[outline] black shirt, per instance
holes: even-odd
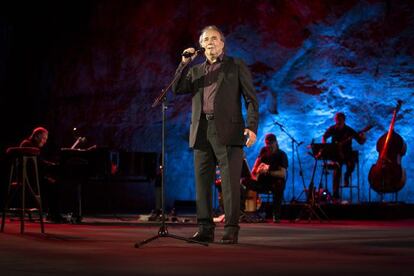
[[[356,131],[352,128],[346,125],[340,130],[335,124],[327,129],[323,136],[325,140],[332,136],[332,143],[337,145],[337,157],[334,159],[337,161],[341,161],[350,160],[354,158],[352,154],[352,140],[355,139],[358,143],[362,144],[364,142]]]
[[[360,144],[362,142],[357,132],[352,128],[347,125],[346,125],[341,129],[337,128],[335,124],[327,129],[323,136],[325,140],[329,138],[330,137],[332,137],[332,143],[339,144],[341,144],[341,147],[344,152],[348,152],[352,151],[352,139],[353,139],[357,140]]]
[[[215,97],[217,90],[217,85],[218,75],[219,75],[224,54],[221,54],[214,63],[210,63],[207,59],[204,65],[204,70],[205,74],[204,79],[203,102],[203,113],[210,114],[214,114],[214,103]]]
[[[24,139],[20,144],[19,146],[22,147],[30,147],[37,148],[40,150],[40,154],[38,157],[38,159],[39,165],[45,167],[45,166],[49,166],[53,164],[53,162],[48,161],[44,154],[41,147],[40,149],[39,146],[35,145],[32,140],[28,139]]]
[[[286,169],[288,168],[288,161],[287,156],[285,152],[279,149],[275,152],[272,152],[270,147],[264,146],[261,150],[258,157],[261,162],[266,164],[269,165],[269,171],[274,171],[279,169],[279,167],[282,167]]]

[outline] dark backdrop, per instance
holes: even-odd
[[[171,78],[184,48],[197,45],[200,28],[214,23],[226,33],[226,53],[245,59],[252,72],[260,103],[260,125],[257,144],[246,152],[249,163],[252,164],[267,132],[274,132],[291,160],[291,141],[273,121],[281,122],[289,133],[304,144],[299,148],[306,186],[309,182],[313,163],[306,147],[312,140],[319,141],[325,129],[333,123],[333,115],[340,110],[347,114],[347,123],[358,130],[371,123],[376,126],[367,134],[368,140],[364,146],[354,146],[360,151],[361,169],[362,200],[368,201],[369,187],[367,176],[370,166],[378,159],[375,145],[378,138],[387,131],[397,98],[404,101],[395,127],[408,144],[408,153],[402,160],[408,174],[407,182],[398,198],[409,203],[414,201],[412,182],[413,159],[410,153],[413,139],[410,122],[412,118],[414,74],[414,6],[412,1],[330,1],[326,0],[272,1],[173,1],[38,1],[5,3],[0,10],[0,112],[2,131],[0,147],[2,153],[7,146],[15,145],[36,126],[41,125],[50,129],[50,139],[46,151],[55,158],[58,148],[70,146],[74,141],[73,128],[77,127],[79,133],[88,138],[88,144],[128,152],[159,152],[161,148],[161,113],[159,108],[151,109],[151,103]],[[187,96],[174,98],[170,95],[168,112],[166,190],[167,205],[171,206],[175,200],[194,200],[192,154],[187,145],[188,128],[190,115],[190,100]],[[296,162],[295,184],[289,181],[285,193],[286,200],[299,195],[303,188]],[[372,200],[379,200],[378,196],[374,193]]]

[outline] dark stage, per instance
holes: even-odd
[[[19,234],[18,222],[7,223],[5,233],[0,234],[0,264],[2,275],[190,275],[381,275],[413,275],[414,243],[414,219],[385,221],[375,220],[334,220],[330,222],[304,222],[292,223],[284,219],[281,224],[265,223],[242,223],[239,244],[227,246],[215,243],[206,247],[168,238],[159,239],[138,249],[134,248],[135,243],[154,235],[158,230],[158,224],[139,221],[137,216],[114,216],[86,217],[81,225],[65,224],[46,224],[46,235],[40,234],[39,227],[36,223],[27,223],[27,233],[23,235]],[[195,225],[191,222],[169,224],[169,233],[188,237],[192,235]],[[220,238],[223,231],[223,225],[219,223],[216,232],[216,240]]]

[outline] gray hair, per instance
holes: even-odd
[[[202,42],[202,37],[205,32],[209,30],[212,30],[217,31],[220,35],[220,37],[223,43],[225,43],[225,37],[223,33],[217,26],[213,25],[211,25],[204,27],[201,31],[201,33],[199,38],[199,42],[200,46]]]
[[[46,128],[42,127],[35,127],[37,128],[33,129],[31,136],[30,135],[29,139],[38,138],[43,134],[48,134],[48,130]]]

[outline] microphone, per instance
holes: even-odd
[[[187,52],[183,52],[182,55],[183,57],[188,58],[192,57],[193,56],[197,53],[197,54],[202,53],[206,52],[205,51],[205,48],[202,47],[198,49],[193,53]]]

